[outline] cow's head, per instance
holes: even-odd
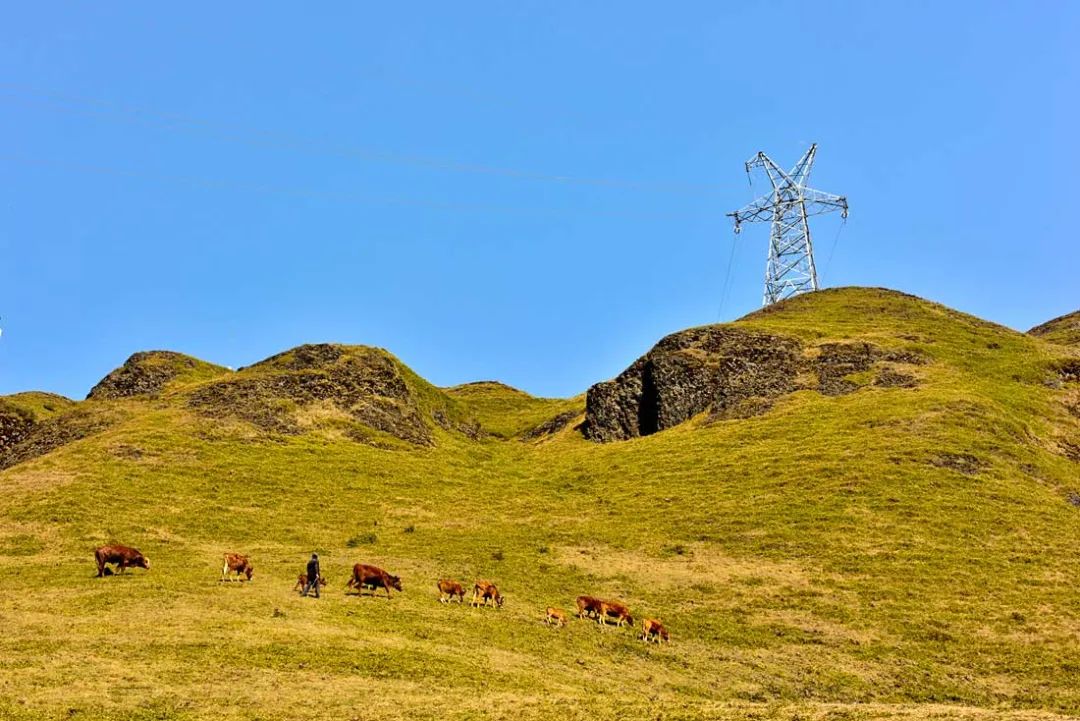
[[[141,567],[146,570],[150,570],[150,563],[148,559],[143,555],[139,554],[130,561],[128,565],[135,567]]]
[[[501,592],[496,591],[494,600],[497,606],[501,608],[504,604],[505,599]]]
[[[390,575],[389,579],[391,587],[400,592],[403,590],[402,587],[400,577],[392,575]]]
[[[327,582],[324,576],[320,575],[319,579],[318,580],[318,584],[323,587],[327,585]]]
[[[253,567],[249,564],[245,564],[243,571],[248,581],[252,580],[253,572]]]

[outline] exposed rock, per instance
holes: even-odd
[[[572,409],[563,412],[529,430],[522,435],[522,441],[530,441],[552,435],[564,429],[580,415],[580,411]]]
[[[587,438],[603,442],[645,436],[677,425],[707,410],[710,421],[750,417],[768,412],[777,398],[799,389],[810,388],[830,396],[850,393],[861,387],[849,377],[873,369],[882,363],[920,365],[930,361],[923,355],[908,350],[885,350],[868,343],[826,343],[807,352],[798,339],[739,327],[718,325],[692,329],[668,336],[616,378],[593,386],[587,392],[586,417],[583,430]],[[911,387],[917,384],[915,377],[889,367],[878,369],[877,386]]]
[[[819,383],[818,390],[826,395],[840,395],[852,392],[858,389],[858,385],[844,377],[851,374],[869,370],[881,356],[881,351],[870,343],[827,343],[820,346],[820,354],[815,362]]]
[[[88,394],[88,399],[112,399],[142,396],[153,397],[158,395],[168,383],[188,370],[196,368],[200,362],[192,357],[170,351],[146,351],[133,354],[124,364],[107,375]]]
[[[918,381],[916,377],[910,374],[900,372],[892,368],[886,367],[878,371],[877,376],[874,381],[874,386],[890,388],[896,387],[905,388],[911,388],[918,385]]]
[[[246,369],[235,377],[198,388],[188,399],[192,406],[207,414],[235,416],[268,431],[288,434],[299,433],[301,429],[293,416],[297,408],[327,401],[369,427],[418,445],[432,445],[431,430],[423,420],[419,407],[397,363],[384,352],[369,348],[348,349],[331,345],[306,345],[270,358]]]
[[[707,326],[669,335],[614,380],[594,385],[587,393],[585,434],[588,438],[599,441],[618,440],[647,435],[675,426],[706,410],[720,413],[746,399],[775,397],[795,390],[801,359],[801,345],[797,339],[727,326]]]
[[[0,401],[0,454],[25,438],[34,424],[34,419],[30,412]]]
[[[1080,359],[1077,358],[1061,359],[1054,364],[1056,373],[1061,381],[1067,383],[1080,382]]]
[[[0,470],[46,454],[69,443],[82,439],[106,429],[112,424],[107,418],[79,409],[54,418],[34,423],[24,427],[13,440],[0,444]]]
[[[972,454],[966,453],[941,452],[930,459],[930,464],[940,468],[945,468],[959,472],[965,475],[974,475],[988,464]]]

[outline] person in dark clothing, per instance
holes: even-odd
[[[318,555],[314,552],[307,564],[306,570],[307,574],[307,584],[302,592],[301,596],[307,596],[310,590],[314,590],[314,594],[316,598],[320,597],[319,583],[321,576]]]

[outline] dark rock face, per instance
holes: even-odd
[[[188,356],[170,351],[146,351],[133,354],[124,364],[107,375],[88,394],[88,399],[112,399],[142,396],[153,397],[159,394],[169,382],[188,369],[194,368],[198,364],[196,360]]]
[[[586,418],[583,430],[587,438],[602,442],[646,436],[679,424],[707,410],[710,420],[752,417],[769,411],[775,399],[799,389],[814,389],[826,395],[844,395],[863,387],[848,376],[878,368],[876,386],[909,387],[917,385],[917,378],[880,364],[921,365],[929,360],[911,351],[884,350],[868,343],[825,343],[817,348],[817,354],[807,353],[799,339],[729,326],[707,326],[669,335],[612,381],[595,384],[587,393]]]
[[[795,389],[802,355],[801,345],[797,339],[723,326],[713,326],[689,330],[668,336],[614,380],[594,385],[587,393],[585,436],[593,440],[610,441],[648,435],[677,425],[710,408],[720,414],[750,398],[769,398],[788,393]]]
[[[820,346],[820,354],[815,363],[819,383],[818,390],[825,395],[839,395],[852,392],[858,388],[857,384],[845,379],[845,376],[870,369],[877,359],[880,353],[876,347],[868,343],[827,343]]]
[[[343,411],[365,425],[416,445],[432,445],[432,435],[398,366],[385,354],[374,349],[347,351],[334,345],[307,345],[268,359],[246,369],[244,376],[213,383],[197,389],[189,398],[189,405],[209,415],[226,415],[240,418],[268,431],[288,434],[299,433],[301,429],[290,411],[324,401]]]
[[[1055,364],[1055,369],[1061,381],[1068,383],[1073,383],[1080,382],[1080,359],[1069,358],[1071,359],[1062,359]]]
[[[569,410],[561,413],[529,430],[522,435],[522,441],[530,441],[552,435],[560,431],[570,424],[579,414],[579,410]]]
[[[61,416],[40,422],[30,422],[14,435],[5,437],[9,440],[0,443],[0,471],[23,462],[46,454],[72,442],[82,439],[106,429],[111,423],[104,418],[92,415],[84,411],[77,410]]]
[[[8,449],[22,441],[30,432],[34,424],[32,415],[22,409],[0,402],[0,455]]]

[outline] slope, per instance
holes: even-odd
[[[0,541],[9,593],[0,599],[0,715],[20,719],[57,717],[215,719],[376,718],[1061,718],[1080,713],[1077,574],[1078,462],[1069,455],[1080,430],[1064,401],[1075,386],[1068,350],[903,294],[873,289],[842,289],[803,296],[732,324],[734,328],[798,339],[810,359],[829,343],[861,342],[925,357],[914,387],[875,385],[876,370],[847,373],[836,396],[800,382],[755,413],[734,417],[705,410],[670,428],[632,439],[597,444],[569,425],[540,441],[521,442],[521,430],[536,421],[530,402],[469,404],[468,391],[439,391],[399,368],[431,442],[361,442],[319,421],[303,422],[320,403],[292,389],[321,387],[326,363],[285,359],[147,398],[87,402],[123,416],[106,429],[0,472]],[[622,597],[639,616],[660,615],[672,631],[674,643],[659,648],[581,620],[555,631],[541,624],[545,605],[572,606],[575,594]],[[438,604],[434,584],[442,576],[496,579],[509,600],[498,612]],[[153,560],[152,571],[92,580],[91,547],[111,539],[138,545]],[[356,561],[375,562],[402,576],[405,591],[389,600],[343,594],[347,570]],[[320,552],[331,586],[318,602],[288,591],[311,550]],[[257,569],[252,584],[218,584],[220,553],[251,552]],[[223,405],[201,406],[197,398],[227,396],[206,389],[240,380],[248,384]],[[261,415],[232,412],[249,401],[289,423],[259,425]],[[472,417],[485,418],[493,433],[465,433]]]
[[[1064,315],[1030,329],[1028,333],[1042,338],[1047,341],[1063,345],[1080,346],[1080,310]]]

